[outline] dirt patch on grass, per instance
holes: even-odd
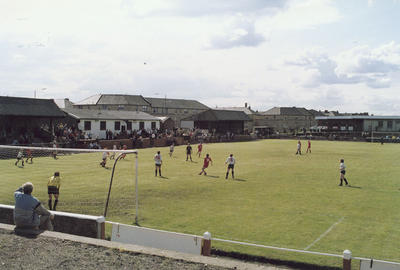
[[[16,235],[12,232],[0,229],[0,269],[27,269],[31,270],[42,269],[80,269],[84,270],[99,269],[184,269],[193,270],[198,269],[221,270],[226,268],[196,263],[156,256],[124,251],[64,240],[42,236],[35,238],[29,238]]]

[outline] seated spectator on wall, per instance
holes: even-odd
[[[33,188],[33,183],[27,182],[14,193],[15,202],[14,215],[14,222],[17,228],[38,229],[40,228],[46,230],[53,230],[53,227],[51,221],[55,217],[48,210],[44,208],[38,199],[31,195]]]

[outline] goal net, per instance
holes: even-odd
[[[100,216],[106,214],[106,204],[109,198],[107,216],[120,215],[122,210],[128,217],[132,216],[132,220],[137,220],[137,150],[84,149],[14,146],[0,145],[0,203],[14,205],[13,192],[26,182],[32,182],[34,186],[32,195],[36,197],[47,207],[49,203],[48,186],[49,179],[57,173],[61,176],[57,209],[61,211]]]

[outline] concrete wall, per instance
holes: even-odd
[[[104,217],[76,214],[57,211],[50,211],[56,216],[52,222],[54,227],[54,231],[66,233],[88,237],[95,238],[100,238],[104,239],[104,224],[105,220]],[[14,225],[13,218],[13,214],[14,206],[0,204],[0,223],[10,224]]]

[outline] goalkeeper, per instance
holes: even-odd
[[[56,207],[58,202],[59,192],[60,187],[61,183],[61,179],[60,174],[59,172],[55,172],[53,176],[49,178],[47,186],[48,186],[48,192],[49,198],[48,205],[50,210],[52,210],[56,211]],[[52,208],[52,198],[54,195],[55,201],[54,200],[54,205]]]

